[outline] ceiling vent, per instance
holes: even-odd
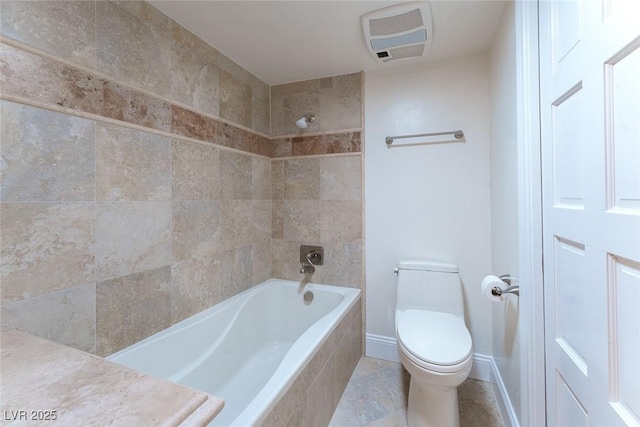
[[[382,63],[425,56],[430,50],[433,35],[431,10],[428,1],[421,1],[397,5],[367,13],[362,16],[362,26],[367,47],[376,60]]]

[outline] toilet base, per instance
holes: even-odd
[[[458,364],[450,366],[458,369],[448,372],[441,372],[430,370],[416,364],[411,354],[399,343],[399,351],[401,362],[410,375],[410,383],[407,413],[408,427],[459,427],[459,413],[457,387],[467,379],[471,370],[473,360],[471,356]]]
[[[459,413],[457,387],[441,387],[428,384],[415,379],[412,375],[410,382],[410,386],[407,413],[407,419],[408,427],[459,427]]]

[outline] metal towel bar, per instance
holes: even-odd
[[[457,139],[461,139],[465,136],[462,130],[457,130],[455,131],[439,132],[420,134],[408,135],[390,136],[386,137],[385,141],[387,145],[391,145],[393,143],[394,139],[409,138],[432,136],[448,135],[451,134]]]

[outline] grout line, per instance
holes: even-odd
[[[98,196],[97,192],[98,184],[98,160],[96,156],[97,152],[97,139],[98,139],[96,122],[93,122],[93,131],[94,135],[93,140],[94,179],[94,200],[92,201],[94,212],[93,225],[93,240],[92,244],[93,258],[94,304],[93,322],[94,332],[94,349],[93,354],[98,354],[98,323],[97,319],[98,303],[97,295],[98,291],[97,271],[98,267],[97,262],[97,234],[96,230],[98,209]],[[94,2],[94,8],[96,7]]]

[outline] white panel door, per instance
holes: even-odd
[[[547,422],[550,427],[609,426],[640,426],[640,0],[539,0],[541,134],[542,138],[544,275],[546,356]]]

